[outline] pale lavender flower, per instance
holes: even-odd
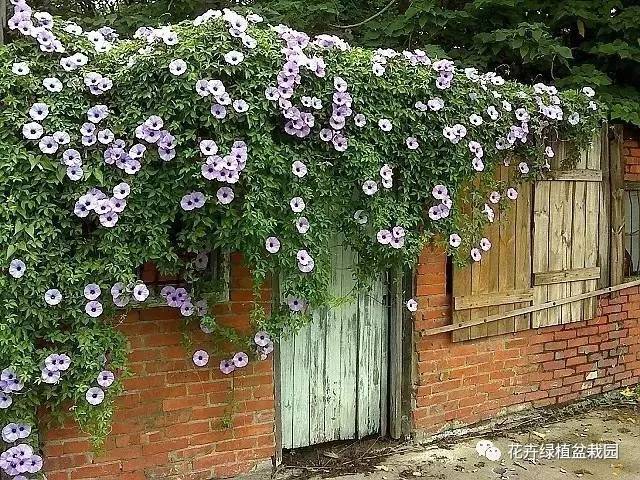
[[[209,355],[206,351],[202,350],[198,350],[193,354],[192,358],[194,364],[199,367],[203,367],[207,365],[209,360]]]
[[[109,129],[104,129],[97,132],[97,140],[102,144],[107,145],[114,141],[115,136],[113,132]]]
[[[150,293],[148,288],[145,284],[141,283],[135,285],[133,289],[133,295],[136,300],[140,302],[144,302],[149,296]]]
[[[87,390],[85,397],[87,401],[90,405],[96,406],[103,402],[105,396],[104,392],[101,388],[97,387],[92,387]]]
[[[413,299],[409,299],[406,303],[407,310],[411,312],[416,312],[418,308],[418,304],[416,300],[412,298]]]
[[[508,198],[512,200],[516,200],[518,196],[518,191],[513,188],[509,187],[511,188],[508,188],[506,194]]]
[[[438,200],[442,200],[448,197],[448,190],[446,186],[439,184],[434,186],[432,193],[433,197]]]
[[[496,204],[500,201],[501,197],[500,193],[496,191],[494,191],[490,193],[489,197],[489,201],[494,204]]]
[[[469,122],[473,125],[476,126],[480,126],[483,122],[483,120],[481,116],[476,114],[472,114],[469,118]]]
[[[475,157],[474,158],[472,161],[472,165],[473,169],[479,172],[484,170],[484,164],[481,158]]]
[[[207,267],[209,259],[208,254],[205,252],[199,252],[196,256],[194,260],[194,265],[197,271],[198,270],[205,270]]]
[[[205,300],[199,300],[194,304],[196,316],[197,315],[201,317],[204,316],[208,313],[208,308],[207,301]]]
[[[237,352],[234,356],[232,360],[236,368],[242,368],[246,366],[249,362],[249,358],[247,354],[243,352]]]
[[[290,297],[287,299],[287,303],[291,311],[295,312],[299,312],[305,308],[305,303],[306,303],[303,299],[296,297]]]
[[[103,310],[102,304],[99,302],[94,300],[87,303],[85,307],[85,312],[91,317],[96,318],[100,316],[102,314]]]
[[[27,62],[15,62],[12,66],[12,72],[16,75],[21,76],[25,76],[29,74],[30,70],[29,66]]]
[[[225,106],[224,105],[216,104],[212,104],[211,109],[211,113],[215,118],[219,119],[223,119],[225,118],[227,114],[227,110]]]
[[[43,127],[38,123],[34,122],[30,122],[22,126],[22,132],[24,137],[29,140],[37,140],[41,138],[44,132]]]
[[[29,115],[33,120],[38,121],[42,121],[48,116],[49,112],[49,108],[47,104],[40,102],[33,104],[29,110]]]
[[[555,153],[552,147],[548,146],[545,149],[545,155],[549,158],[553,158],[555,155]]]
[[[378,188],[377,183],[373,180],[367,180],[362,184],[362,189],[365,194],[369,196],[373,195],[377,192]]]
[[[281,244],[278,238],[274,236],[271,236],[266,239],[265,243],[265,247],[268,252],[272,254],[276,253],[280,250]]]
[[[235,364],[234,366],[233,360],[222,360],[220,364],[220,370],[223,374],[227,375],[231,373],[235,370]]]
[[[399,226],[395,226],[392,230],[392,234],[394,238],[400,238],[405,237],[406,233],[405,229],[403,227]]]
[[[175,292],[176,288],[170,285],[166,285],[168,286],[165,286],[161,289],[160,294],[163,298],[167,298],[167,297]]]
[[[387,132],[391,131],[392,129],[392,124],[391,120],[383,118],[380,118],[378,122],[379,127],[382,131]]]
[[[490,250],[491,246],[492,246],[490,241],[486,238],[482,238],[479,243],[481,250],[486,251]]]
[[[43,460],[41,456],[37,455],[31,455],[26,461],[26,472],[34,474],[38,472],[42,469],[43,464]],[[14,477],[14,480],[19,480],[18,477]]]
[[[307,233],[310,227],[310,223],[306,217],[301,217],[296,220],[296,227],[299,232],[299,233],[303,234]]]
[[[45,292],[45,297],[44,295],[45,301],[46,303],[51,306],[55,306],[59,304],[62,300],[62,296],[61,292],[57,289],[50,289]]]
[[[449,236],[449,243],[452,247],[456,248],[460,246],[462,240],[460,236],[459,235],[454,233]]]
[[[225,54],[224,57],[225,61],[231,65],[237,65],[241,63],[244,59],[244,54],[241,52],[233,50]]]
[[[175,76],[179,76],[185,73],[187,69],[187,65],[185,61],[181,59],[175,59],[169,63],[169,72]]]
[[[260,331],[255,334],[254,339],[255,343],[259,346],[265,347],[270,341],[270,337],[268,333],[264,331]]]
[[[44,78],[42,83],[43,85],[49,92],[56,93],[60,92],[62,90],[63,86],[62,82],[58,79],[54,77],[46,77],[48,78]]]
[[[382,229],[377,232],[376,237],[378,242],[382,245],[389,245],[393,237],[391,232],[386,229]]]
[[[15,259],[10,262],[9,269],[9,273],[12,277],[17,279],[22,277],[26,271],[26,265],[21,259]]]
[[[299,178],[303,178],[307,173],[307,168],[305,164],[299,161],[294,161],[292,165],[292,173]]]
[[[407,137],[406,140],[406,144],[408,149],[412,150],[416,150],[419,146],[419,144],[416,137]]]
[[[82,164],[82,159],[79,151],[75,149],[68,149],[63,152],[63,162],[66,166],[71,167],[80,167]]]
[[[523,174],[527,174],[529,171],[529,167],[527,163],[525,162],[520,162],[518,166],[519,171]]]
[[[42,369],[41,374],[41,378],[44,383],[51,384],[57,384],[61,378],[61,374],[59,370],[53,371],[51,371],[47,369]]]
[[[119,218],[118,214],[114,212],[110,212],[99,216],[99,220],[101,225],[107,228],[111,228],[115,226],[118,222]]]
[[[182,316],[188,317],[192,315],[195,311],[195,308],[191,301],[185,301],[180,307],[180,311]]]
[[[10,423],[3,427],[1,433],[3,441],[7,443],[12,443],[18,440],[19,438],[18,428],[18,424],[14,423]]]
[[[235,196],[233,189],[229,187],[221,187],[217,190],[216,195],[219,203],[224,205],[228,204],[232,202]]]
[[[240,99],[232,102],[233,109],[238,113],[244,113],[249,110],[249,106],[248,104],[245,100]]]
[[[4,393],[0,393],[0,409],[8,409],[12,404],[12,397],[9,395]]]
[[[306,208],[304,200],[300,197],[295,197],[290,200],[290,204],[291,210],[295,213],[299,213],[301,212]]]
[[[78,181],[82,179],[84,174],[84,172],[82,168],[78,166],[79,167],[73,166],[71,166],[66,169],[66,174],[69,179],[73,181]]]
[[[101,295],[101,291],[100,286],[94,283],[90,283],[92,284],[87,284],[84,288],[84,295],[87,300],[95,300]]]
[[[470,252],[471,258],[476,262],[480,261],[482,257],[481,251],[477,248],[472,248]]]
[[[48,154],[52,154],[56,153],[59,147],[58,143],[54,140],[53,136],[45,136],[40,139],[39,143],[39,147],[42,153]]]

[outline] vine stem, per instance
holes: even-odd
[[[342,29],[347,29],[361,26],[370,21],[376,18],[381,15],[393,5],[397,0],[391,0],[387,5],[373,15],[362,21],[354,24],[348,25],[329,25],[332,27]]]

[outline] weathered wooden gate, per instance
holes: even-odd
[[[344,302],[332,308],[315,312],[313,321],[295,335],[281,340],[279,353],[281,438],[283,448],[296,448],[330,441],[358,438],[377,433],[386,433],[387,415],[387,401],[389,308],[386,282],[377,282],[369,292],[353,295],[354,282],[350,268],[354,262],[354,254],[347,249],[339,246],[333,251],[332,264],[333,269],[332,292],[337,298],[344,298]]]

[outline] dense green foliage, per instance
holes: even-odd
[[[306,306],[327,306],[331,240],[339,233],[359,257],[357,276],[364,281],[392,268],[414,263],[425,242],[438,241],[460,260],[477,259],[491,246],[482,236],[482,225],[516,196],[516,183],[547,172],[551,141],[569,139],[584,146],[600,123],[601,114],[589,88],[559,92],[540,84],[531,87],[427,57],[423,52],[405,53],[349,47],[335,36],[314,39],[285,27],[271,28],[227,11],[157,30],[140,30],[132,40],[117,39],[110,30],[82,34],[77,26],[36,16],[44,26],[36,38],[47,49],[60,40],[65,52],[44,53],[33,38],[16,38],[0,52],[0,245],[5,272],[0,278],[0,370],[15,372],[23,388],[2,387],[13,404],[0,407],[0,426],[12,420],[34,424],[34,409],[44,404],[56,412],[69,405],[81,423],[104,435],[118,382],[106,389],[106,401],[92,403],[86,393],[104,369],[120,374],[125,367],[126,342],[116,329],[127,306],[146,299],[145,287],[136,280],[136,270],[148,260],[185,278],[193,305],[179,304],[186,321],[195,318],[216,333],[220,329],[201,302],[208,292],[206,275],[201,274],[203,254],[217,248],[242,251],[258,286],[269,276],[278,274],[285,302],[268,318],[256,309],[254,324],[274,334],[304,321]],[[46,383],[47,359],[53,354],[68,354],[71,364],[58,381]],[[495,168],[511,161],[514,178],[506,185],[493,181]],[[118,196],[123,181],[130,187],[124,206]],[[241,347],[256,349],[251,340]]]
[[[574,88],[587,84],[597,86],[600,98],[609,105],[611,118],[640,126],[640,7],[635,0],[579,0],[559,1],[537,0],[465,0],[447,1],[425,0],[361,0],[321,0],[313,2],[289,0],[255,0],[247,3],[271,22],[281,22],[310,33],[337,33],[353,44],[369,47],[383,46],[399,49],[421,48],[432,54],[443,55],[529,83],[539,81],[555,83],[558,87]],[[218,8],[236,3],[221,1],[193,0],[178,2],[168,0],[148,1],[122,1],[119,7],[110,10],[107,20],[121,28],[130,28],[148,20],[147,10],[151,8],[153,18],[179,20],[208,8]],[[80,16],[91,15],[96,10],[84,8],[74,13]],[[342,27],[361,23],[383,10],[382,14],[362,24],[349,28]]]

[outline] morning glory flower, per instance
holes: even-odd
[[[233,50],[225,54],[224,57],[225,61],[231,65],[237,65],[243,61],[244,59],[244,54],[241,52]]]
[[[196,366],[201,367],[202,367],[206,366],[209,360],[209,356],[207,352],[203,350],[197,350],[193,355],[193,362]]]
[[[222,360],[220,364],[220,370],[223,374],[227,375],[231,373],[235,370],[235,364],[234,366],[233,360]]]
[[[362,189],[365,194],[369,196],[373,195],[378,191],[378,187],[376,182],[373,180],[367,180],[362,184]]]
[[[17,279],[22,277],[26,271],[26,265],[21,259],[15,259],[10,262],[9,269],[9,273],[12,277]]]
[[[102,387],[107,388],[112,385],[115,379],[113,372],[107,370],[103,370],[105,371],[100,372],[97,377],[97,383]]]
[[[36,121],[42,121],[48,116],[49,112],[49,108],[47,104],[39,102],[40,103],[34,103],[30,109],[28,113],[31,118]]]
[[[382,131],[387,132],[391,131],[392,129],[392,124],[391,120],[383,118],[381,118],[378,122],[379,127]]]
[[[58,383],[61,377],[61,374],[59,370],[53,371],[51,371],[45,368],[46,369],[42,369],[41,374],[41,378],[44,383],[50,384],[54,384]]]
[[[86,299],[89,300],[95,300],[101,295],[101,291],[100,286],[94,283],[91,283],[86,285],[83,292]]]
[[[88,403],[94,406],[101,404],[103,401],[105,396],[104,392],[101,388],[97,387],[91,387],[86,391],[85,397]]]
[[[211,105],[211,114],[217,119],[223,119],[225,118],[227,114],[227,110],[225,106],[217,103]]]
[[[406,141],[407,148],[411,150],[416,150],[419,146],[419,144],[416,138],[417,137],[407,137],[405,143]]]
[[[46,90],[50,91],[48,92],[56,93],[60,92],[63,88],[63,86],[62,82],[58,79],[54,77],[46,77],[48,78],[44,78],[42,83]]]
[[[409,299],[406,303],[406,305],[407,309],[411,312],[413,312],[417,311],[418,305],[417,301],[414,299]]]
[[[7,394],[3,393],[0,393],[0,409],[8,409],[12,404],[12,397]]]
[[[588,97],[592,97],[595,95],[595,91],[593,88],[586,86],[581,89],[582,93]]]
[[[486,251],[490,250],[491,246],[492,246],[490,241],[486,238],[482,238],[479,243],[481,250]]]
[[[255,334],[254,338],[254,342],[259,346],[265,346],[269,343],[270,339],[270,337],[268,333],[264,331],[260,331]]]
[[[12,66],[12,71],[15,75],[22,76],[28,75],[30,72],[29,66],[27,62],[15,62]]]
[[[306,302],[302,299],[297,297],[290,297],[287,299],[287,303],[291,311],[296,312],[298,312],[304,309],[305,305]]]
[[[376,237],[378,242],[382,245],[386,245],[390,244],[392,237],[392,233],[388,230],[386,229],[382,229],[377,232]]]
[[[242,368],[246,366],[249,362],[249,358],[247,354],[243,352],[237,352],[234,356],[232,360],[236,368]]]
[[[62,300],[62,295],[60,291],[59,290],[54,288],[55,289],[50,289],[45,292],[45,301],[48,305],[53,306],[55,306],[59,304]]]
[[[290,205],[291,209],[294,213],[298,213],[302,212],[305,208],[305,204],[304,200],[300,197],[295,197],[290,200]]]
[[[216,195],[219,203],[224,205],[228,204],[232,202],[234,198],[234,191],[229,187],[221,187],[217,190]]]
[[[109,212],[99,216],[99,221],[101,225],[107,228],[111,228],[115,226],[120,218],[116,212]]]
[[[518,165],[518,167],[519,171],[523,174],[525,174],[529,173],[529,167],[527,163],[525,162],[520,162]]]
[[[508,188],[506,194],[508,198],[512,200],[516,200],[518,196],[518,192],[513,188]]]
[[[580,122],[580,118],[579,113],[575,112],[569,116],[567,120],[570,124],[575,126],[576,125]]]
[[[18,424],[14,423],[10,423],[3,427],[1,433],[3,441],[7,443],[12,443],[19,439]]]
[[[30,122],[22,126],[24,127],[22,129],[23,136],[27,139],[32,140],[36,140],[41,138],[44,132],[43,127],[38,123],[34,122]]]
[[[137,284],[133,289],[133,295],[136,300],[140,302],[141,302],[145,301],[148,297],[150,293],[148,287],[144,284]]]
[[[281,244],[278,238],[273,236],[266,238],[265,245],[265,247],[268,252],[272,254],[276,253],[280,250]]]
[[[233,101],[232,105],[235,111],[239,113],[245,113],[249,108],[249,106],[247,102],[241,99]]]
[[[300,234],[306,234],[310,227],[310,223],[306,217],[301,217],[296,220],[296,227]]]
[[[305,164],[299,161],[294,161],[292,164],[292,173],[299,178],[303,178],[307,173],[307,168]]]
[[[205,156],[210,156],[215,155],[218,151],[218,147],[215,141],[211,140],[201,140],[199,145],[201,153]]]
[[[494,191],[490,193],[489,197],[489,201],[494,204],[496,204],[500,201],[501,197],[500,193],[496,191]]]
[[[181,59],[175,59],[169,63],[169,72],[175,76],[179,76],[186,72],[187,68],[187,65],[185,61]]]
[[[42,153],[48,154],[52,154],[56,153],[59,147],[58,143],[55,140],[52,136],[45,136],[40,139],[39,146]]]
[[[472,248],[470,252],[471,258],[476,262],[480,261],[482,257],[481,252],[478,248]]]
[[[460,236],[459,235],[454,233],[449,236],[449,243],[452,247],[456,248],[460,246],[462,240]]]
[[[87,111],[87,117],[90,122],[96,124],[108,117],[108,110],[107,106],[103,105],[96,105],[92,107]]]
[[[96,301],[91,301],[86,304],[85,308],[85,312],[90,316],[94,318],[95,318],[99,317],[102,313],[103,312],[103,308],[100,302]]]

